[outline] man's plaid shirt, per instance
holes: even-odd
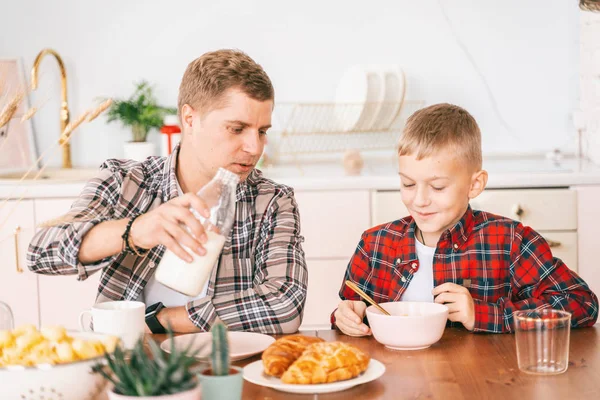
[[[287,333],[296,331],[301,322],[306,297],[307,269],[301,243],[299,212],[292,189],[264,178],[256,169],[237,189],[236,218],[231,234],[225,245],[217,268],[213,269],[208,288],[207,297],[186,304],[190,320],[206,332],[218,317],[229,329],[273,333]],[[175,166],[178,151],[166,158],[155,157],[139,162],[110,159],[103,164],[97,177],[89,181],[65,218],[55,226],[41,229],[30,243],[27,259],[29,269],[39,274],[76,274],[79,280],[84,280],[92,273],[101,271],[97,302],[113,300],[143,300],[143,290],[158,265],[165,250],[164,246],[157,246],[141,257],[124,252],[88,265],[82,265],[78,260],[78,252],[84,236],[92,227],[104,221],[125,218],[148,211],[178,196]]]
[[[516,221],[481,211],[474,211],[469,207],[463,217],[455,226],[444,233],[438,242],[433,261],[434,287],[446,282],[451,282],[468,287],[475,304],[475,331],[496,332],[511,332],[513,325],[513,313],[517,310],[551,307],[572,313],[572,327],[593,326],[598,316],[598,299],[583,280],[559,259],[554,258],[547,242],[532,229]],[[400,301],[413,276],[420,269],[415,246],[415,223],[411,216],[372,228],[363,233],[355,253],[348,266],[344,279],[353,281],[377,302]],[[342,300],[361,300],[354,292],[342,284],[339,294]],[[336,321],[332,313],[332,325]]]

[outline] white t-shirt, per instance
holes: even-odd
[[[205,297],[207,292],[208,284],[208,280],[199,296],[195,297],[188,296],[178,292],[162,284],[155,279],[153,275],[145,287],[144,292],[144,298],[146,306],[154,304],[161,301],[165,307],[174,307],[186,305],[188,302]]]
[[[433,286],[433,259],[436,248],[426,246],[415,239],[417,255],[419,262],[419,268],[412,278],[406,290],[401,297],[401,301],[433,302],[434,299],[432,294]]]
[[[155,280],[154,273],[144,289],[144,298],[146,306],[149,306],[158,302],[162,302],[165,307],[170,307],[185,306],[188,302],[205,297],[207,293],[208,281],[206,283],[201,293],[196,297],[191,297],[176,291]],[[178,192],[180,196],[184,193],[183,192],[177,180],[176,182]]]

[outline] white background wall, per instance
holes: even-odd
[[[600,162],[600,13],[581,12],[581,37],[580,56],[581,60],[580,67],[581,72],[580,89],[580,106],[583,113],[583,119],[582,124],[584,128],[583,134],[584,142],[584,151],[587,146],[589,156],[596,162]]]
[[[485,153],[543,152],[556,147],[569,149],[574,135],[569,113],[578,105],[579,31],[579,12],[576,0],[441,0],[301,1],[171,1],[114,0],[94,1],[1,0],[0,57],[21,56],[28,72],[37,52],[45,47],[53,47],[63,56],[68,69],[70,105],[73,117],[91,106],[97,96],[125,97],[131,93],[134,81],[144,78],[154,83],[161,103],[174,106],[181,76],[188,62],[206,51],[226,47],[241,48],[264,66],[274,83],[277,101],[329,101],[334,99],[336,81],[348,65],[359,63],[398,63],[404,68],[409,79],[408,98],[425,100],[427,104],[445,101],[462,105],[474,114],[483,129]],[[129,132],[116,124],[107,125],[101,119],[80,129],[72,141],[74,165],[95,167],[106,158],[122,155],[122,142],[129,140]],[[49,58],[43,62],[40,88],[31,98],[33,106],[51,97],[33,121],[39,148],[47,148],[58,138],[59,79],[56,67]],[[499,113],[495,112],[482,79],[457,42],[457,38],[463,43],[488,84],[498,106]],[[444,7],[454,28],[455,37],[439,5]],[[58,150],[50,164],[59,165]]]

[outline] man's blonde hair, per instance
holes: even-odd
[[[184,74],[179,88],[178,107],[178,112],[181,113],[182,108],[186,103],[203,114],[218,107],[227,89],[235,88],[240,90],[252,99],[260,101],[274,100],[274,89],[268,76],[261,66],[246,54],[237,50],[225,49],[206,53],[193,61],[189,64]]]
[[[480,170],[482,166],[481,132],[473,116],[464,109],[458,106],[446,103],[442,103],[426,107],[415,112],[408,119],[399,142],[398,151],[399,156],[416,154],[418,160],[429,156],[438,151],[446,149],[454,152],[472,167]]]

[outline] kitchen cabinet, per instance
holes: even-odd
[[[308,289],[303,321],[301,329],[330,329],[329,316],[339,302],[338,291],[342,281],[349,259],[354,252],[362,233],[371,226],[369,190],[325,191],[296,191],[295,195],[300,211],[302,235],[306,238],[303,247],[305,252],[308,271]]]
[[[349,256],[348,259],[322,260],[309,259],[307,262],[309,273],[307,297],[302,325],[301,329],[305,330],[324,329],[330,329],[330,315],[340,302],[338,294],[348,264]]]
[[[371,193],[372,201],[372,206],[371,210],[373,226],[379,225],[409,216],[409,212],[404,205],[401,199],[401,195],[399,190],[395,191],[375,191]]]
[[[38,326],[39,322],[38,299],[38,276],[27,269],[26,264],[26,255],[28,246],[34,231],[34,206],[32,200],[12,201],[4,201],[0,199],[0,253],[2,257],[2,263],[0,267],[0,300],[11,306],[16,326],[31,324]]]
[[[471,201],[472,208],[481,210],[521,221],[525,225],[530,226],[538,231],[577,231],[577,191],[569,189],[559,188],[557,189],[530,189],[486,190],[479,196]]]
[[[577,243],[579,263],[579,267],[578,271],[580,275],[589,285],[596,294],[600,296],[600,260],[598,250],[600,246],[600,186],[582,186],[576,188],[578,199],[577,209],[578,225],[578,239]]]
[[[78,318],[80,312],[91,307],[95,301],[99,281],[100,273],[94,273],[84,281],[78,281],[76,275],[38,275],[39,289],[40,326],[62,325],[69,329],[79,329]],[[57,217],[67,212],[75,199],[71,198],[64,199],[38,199],[34,200],[35,216],[37,224]]]
[[[356,190],[352,191],[299,191],[294,194],[299,208],[301,220],[301,232],[305,239],[303,246],[307,259],[346,259],[353,253],[362,233],[371,226],[370,214],[369,210],[370,206],[369,190]]]

